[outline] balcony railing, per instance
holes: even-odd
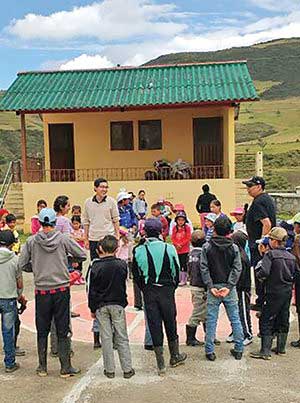
[[[222,165],[210,165],[208,166],[193,166],[190,171],[178,172],[174,175],[170,168],[162,168],[157,171],[148,167],[111,168],[75,169],[50,169],[52,170],[42,169],[28,170],[28,182],[79,182],[92,181],[98,177],[104,177],[110,181],[125,181],[148,180],[165,180],[196,179],[219,179],[225,177],[224,166]]]

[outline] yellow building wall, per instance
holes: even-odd
[[[196,202],[199,195],[202,191],[201,188],[205,183],[209,184],[212,192],[219,198],[222,203],[223,212],[228,213],[235,207],[236,201],[236,183],[234,179],[218,179],[214,180],[188,180],[146,181],[110,182],[109,194],[113,197],[123,188],[136,194],[141,189],[146,190],[146,197],[149,207],[156,202],[162,197],[174,203],[184,203],[187,214],[194,224],[199,224],[199,218],[195,208]],[[54,182],[50,183],[23,183],[24,209],[25,216],[24,231],[29,233],[30,229],[30,219],[36,212],[36,202],[40,199],[46,199],[49,207],[52,207],[54,199],[59,195],[67,195],[70,199],[71,205],[76,204],[83,206],[85,200],[94,194],[92,182]]]
[[[206,107],[158,110],[115,112],[95,112],[48,114],[43,114],[44,128],[45,160],[45,168],[50,169],[48,130],[48,123],[74,123],[75,169],[100,168],[121,168],[135,167],[150,168],[155,160],[164,158],[173,162],[179,158],[193,164],[193,118],[206,117],[223,117],[224,155],[225,171],[230,178],[234,178],[234,108],[226,106],[213,106]],[[160,119],[162,123],[162,150],[138,150],[138,120]],[[110,151],[110,121],[127,121],[133,121],[134,133],[134,151]]]

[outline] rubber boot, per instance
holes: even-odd
[[[261,336],[261,348],[259,352],[254,352],[250,353],[250,357],[253,358],[259,359],[270,360],[271,358],[271,350],[273,338],[273,336]]]
[[[70,339],[67,337],[63,338],[58,338],[58,350],[59,358],[61,366],[60,375],[63,378],[67,378],[76,375],[80,373],[80,370],[72,367],[71,362],[70,354],[71,350],[70,345]]]
[[[38,338],[37,342],[39,363],[38,367],[36,371],[37,375],[41,377],[44,377],[48,375],[47,370],[47,352],[48,340],[47,336],[46,338],[42,337],[44,338]]]
[[[168,342],[170,354],[170,365],[171,367],[175,367],[179,365],[183,364],[187,357],[187,354],[185,353],[180,353],[179,350],[179,346],[178,337],[176,340]]]
[[[197,327],[193,327],[188,325],[186,325],[186,337],[187,335],[186,344],[188,346],[202,346],[205,344],[196,339],[196,335]]]
[[[291,342],[291,346],[296,348],[300,348],[300,313],[298,313],[298,323],[299,335],[299,339],[297,341],[293,341]]]
[[[181,274],[181,283],[180,281],[179,286],[185,286],[187,283],[187,272],[180,272]]]
[[[278,333],[277,338],[276,354],[279,355],[285,355],[286,353],[285,347],[286,347],[287,338],[288,334],[286,333]]]
[[[164,357],[163,352],[163,346],[158,346],[160,347],[154,347],[154,350],[156,358],[158,373],[159,376],[164,376],[166,372]]]
[[[94,332],[94,347],[93,345],[94,350],[99,349],[101,348],[100,337],[100,333],[98,332]]]

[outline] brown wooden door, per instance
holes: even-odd
[[[73,124],[49,124],[49,147],[50,157],[51,179],[53,181],[74,181],[75,179],[74,147],[74,133]]]
[[[223,121],[222,117],[215,117],[211,118],[197,118],[193,119],[194,154],[194,167],[200,167],[198,177],[221,177],[223,170]]]

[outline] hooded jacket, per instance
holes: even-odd
[[[18,294],[17,289],[17,279],[22,278],[22,273],[18,266],[18,258],[15,254],[15,252],[5,247],[0,247],[0,299],[8,299],[17,298]]]
[[[70,282],[68,268],[68,254],[77,259],[83,261],[86,259],[86,253],[72,238],[56,230],[47,233],[42,231],[28,239],[23,248],[19,260],[19,266],[21,270],[28,271],[32,271],[34,275],[34,282],[37,290],[49,290],[64,287],[68,287]]]
[[[237,245],[233,244],[232,240],[223,236],[213,236],[211,240],[204,245],[202,249],[201,262],[201,271],[203,282],[209,289],[213,288],[216,284],[223,284],[230,289],[236,286],[242,271],[242,266],[240,254]]]

